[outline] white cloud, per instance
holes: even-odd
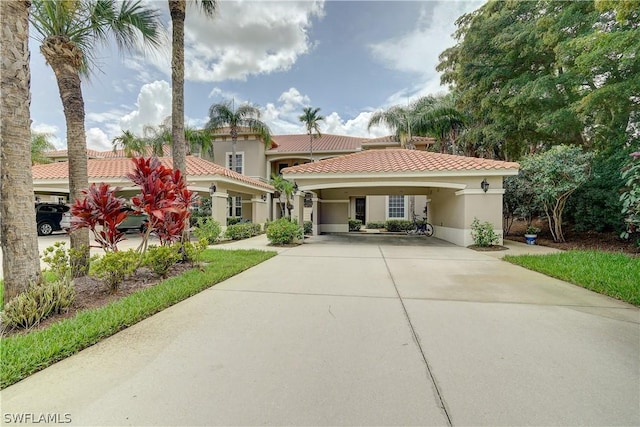
[[[31,128],[33,132],[41,133],[49,135],[48,140],[58,149],[65,149],[66,145],[63,141],[58,134],[60,130],[57,126],[43,123],[39,123],[33,122]]]
[[[394,105],[406,103],[410,99],[430,94],[434,94],[445,90],[440,84],[440,75],[435,69],[438,63],[438,55],[447,48],[454,45],[455,41],[451,36],[456,28],[454,23],[458,17],[465,13],[471,12],[481,6],[486,0],[468,0],[466,1],[448,1],[426,4],[423,8],[415,26],[412,30],[399,37],[370,45],[371,54],[384,63],[389,68],[418,75],[420,79],[419,83],[410,88],[406,88],[391,95],[388,100],[388,105]]]
[[[101,129],[96,127],[92,127],[86,131],[87,148],[102,151],[109,150],[112,146],[111,141],[105,132]]]
[[[355,118],[345,121],[340,117],[338,113],[334,112],[325,117],[324,125],[321,127],[324,132],[334,134],[356,136],[372,138],[389,135],[390,131],[385,126],[377,126],[367,130],[368,123],[373,112],[363,112],[359,114]]]
[[[192,7],[188,8],[185,23],[185,80],[208,82],[231,80],[245,80],[249,75],[269,73],[288,70],[297,60],[299,56],[308,53],[313,47],[307,33],[314,17],[322,18],[324,11],[324,0],[302,1],[251,1],[240,0],[219,2],[219,8],[214,18],[209,18]],[[170,73],[170,48],[145,58],[138,58],[133,61],[128,61],[127,66],[144,76],[145,70],[141,64],[151,62],[163,73]]]
[[[161,80],[143,85],[139,92],[136,104],[137,109],[119,118],[119,125],[122,130],[129,130],[140,136],[145,125],[156,125],[162,122],[166,117],[171,115],[171,98],[172,100],[171,88],[168,82]]]

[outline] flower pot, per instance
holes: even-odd
[[[526,244],[533,245],[535,244],[537,238],[537,234],[526,234],[524,235],[526,242]]]

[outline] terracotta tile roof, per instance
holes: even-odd
[[[366,138],[339,135],[325,134],[321,136],[313,139],[313,152],[328,152],[335,151],[344,152],[355,151],[361,147],[363,141],[366,141]],[[308,134],[297,134],[295,135],[275,135],[271,137],[277,145],[277,147],[273,147],[266,153],[281,153],[298,152],[307,153],[310,149],[310,140]]]
[[[436,153],[424,151],[401,149],[389,149],[385,150],[369,150],[315,162],[283,169],[283,174],[342,174],[365,173],[394,172],[449,171],[496,170],[518,169],[520,165],[517,163]]]
[[[399,143],[398,139],[393,135],[388,135],[378,138],[368,139],[362,143],[366,144],[387,143]],[[410,139],[414,142],[420,142],[428,144],[433,144],[435,141],[435,139],[430,137],[414,136]]]
[[[215,175],[232,179],[236,181],[270,190],[274,189],[271,185],[250,177],[235,172],[206,160],[197,157],[187,156],[187,176],[198,176]],[[123,157],[118,158],[96,159],[88,159],[88,173],[90,180],[94,180],[102,178],[120,178],[132,171],[133,165],[131,159]],[[64,179],[68,178],[68,162],[60,162],[56,163],[34,165],[32,168],[34,180],[58,179]],[[158,158],[164,166],[172,167],[172,158],[168,157]]]

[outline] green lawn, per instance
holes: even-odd
[[[635,305],[640,306],[640,258],[630,256],[625,254],[594,251],[569,251],[554,254],[538,255],[504,256],[504,260],[583,287],[594,291]]]
[[[203,254],[202,261],[207,263],[203,270],[195,269],[164,281],[153,287],[142,290],[103,307],[78,313],[75,317],[58,322],[43,330],[35,330],[27,334],[3,338],[0,348],[0,388],[4,388],[44,368],[81,350],[166,308],[276,255],[276,252],[252,250],[226,250],[206,249]]]

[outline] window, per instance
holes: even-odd
[[[236,152],[236,163],[235,172],[242,174],[243,174],[244,168],[244,157],[242,152]],[[227,168],[232,169],[232,153],[228,152],[226,153],[227,163]]]
[[[288,163],[279,163],[278,166],[278,174],[281,175],[281,170],[289,166]]]
[[[231,197],[230,195],[227,200],[228,217],[242,217],[242,196]]]
[[[401,195],[389,195],[388,198],[388,219],[405,219],[405,197]]]

